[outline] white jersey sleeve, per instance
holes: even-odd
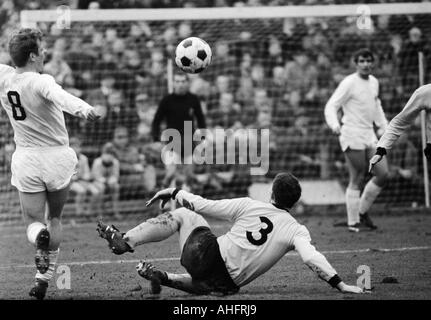
[[[351,83],[350,78],[346,77],[346,78],[342,80],[328,101],[325,107],[324,114],[326,122],[331,129],[336,128],[340,126],[337,113],[342,106],[349,99],[350,89],[350,85]]]
[[[377,111],[375,115],[375,119],[374,121],[376,125],[379,129],[379,133],[380,131],[382,135],[385,130],[386,130],[388,123],[388,121],[383,110],[380,99],[377,99]]]
[[[376,110],[374,122],[379,129],[379,131],[382,135],[385,130],[386,130],[388,123],[388,121],[383,110],[383,109],[380,98],[376,98]],[[377,97],[378,97],[379,93],[379,84],[377,79],[376,78],[377,88]]]
[[[177,194],[175,198],[179,203],[181,205],[188,209],[200,214],[216,218],[220,218],[228,220],[234,220],[238,218],[241,214],[245,212],[248,206],[252,200],[249,198],[223,199],[224,200],[209,200],[185,191],[181,189]]]
[[[336,270],[331,266],[327,260],[321,253],[316,250],[314,246],[310,244],[311,239],[308,232],[304,227],[305,230],[297,234],[293,240],[295,248],[305,264],[314,272],[316,273],[318,277],[334,286],[339,283],[331,283],[331,279],[333,279],[337,274]]]
[[[393,145],[397,140],[412,124],[421,111],[425,109],[429,110],[428,114],[427,129],[427,141],[431,142],[431,128],[429,111],[431,113],[431,84],[429,84],[419,88],[414,92],[401,112],[391,120],[385,132],[378,142],[377,147],[381,147],[387,149],[391,149]]]
[[[62,87],[56,83],[54,79],[51,75],[44,74],[40,76],[41,81],[37,84],[40,95],[48,100],[52,102],[56,105],[62,108],[62,110],[72,115],[82,118],[86,119],[90,111],[93,107],[81,99],[74,96],[62,89]]]

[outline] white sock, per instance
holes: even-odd
[[[347,188],[346,191],[346,205],[347,211],[348,225],[352,225],[356,223],[359,223],[359,209],[360,195],[360,191]]]
[[[36,238],[39,233],[42,229],[46,228],[46,225],[40,222],[34,222],[29,225],[28,225],[26,233],[27,233],[27,237],[30,243],[35,244],[36,242]]]
[[[370,208],[379,194],[380,194],[382,188],[375,184],[373,180],[370,180],[366,185],[363,191],[362,195],[360,199],[359,210],[360,213],[366,213]]]
[[[38,271],[37,272],[35,278],[39,280],[41,280],[45,282],[49,282],[53,276],[53,275],[57,261],[60,250],[59,247],[58,249],[53,251],[49,251],[49,267],[46,273],[42,274]]]

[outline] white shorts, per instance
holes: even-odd
[[[76,172],[78,161],[75,151],[71,148],[67,146],[60,146],[58,147],[32,148],[26,148],[18,147],[12,156],[11,170],[12,172],[11,184],[16,187],[19,191],[32,193],[46,191],[51,192],[63,189],[69,184],[72,177]]]
[[[342,151],[345,152],[349,148],[353,150],[360,150],[371,149],[376,148],[378,140],[373,130],[355,130],[344,128],[341,129],[341,133],[339,137],[339,140]]]

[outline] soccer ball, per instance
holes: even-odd
[[[190,37],[185,39],[179,43],[176,49],[175,55],[175,61],[178,67],[182,70],[187,73],[199,73],[206,69],[210,63],[212,56],[212,52],[210,46],[203,40],[197,37]]]

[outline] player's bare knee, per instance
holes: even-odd
[[[197,227],[200,226],[205,226],[209,227],[209,225],[207,221],[200,215],[193,211],[183,207],[175,210],[171,212],[174,217],[179,221],[180,221],[181,225],[188,225]]]
[[[379,172],[374,178],[374,183],[380,187],[384,187],[386,184],[389,178],[389,172],[386,170]]]

